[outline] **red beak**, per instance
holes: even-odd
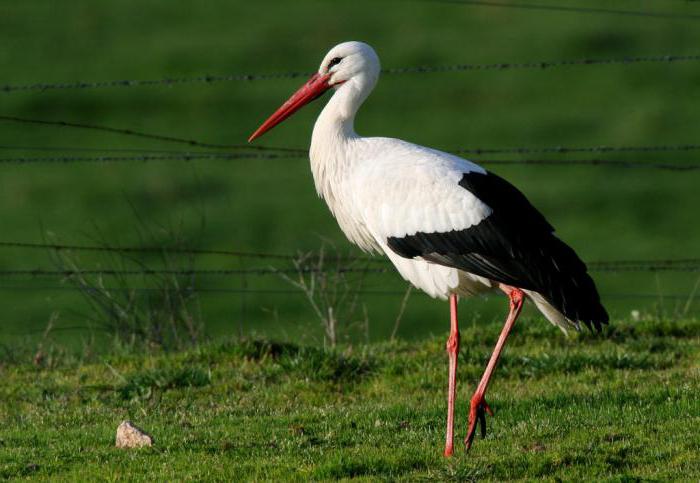
[[[319,97],[331,87],[328,82],[330,77],[328,74],[323,75],[316,73],[303,85],[279,108],[249,137],[248,142],[251,142],[265,133],[289,117],[305,105]]]

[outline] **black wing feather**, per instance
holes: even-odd
[[[590,328],[601,329],[601,325],[608,323],[608,315],[601,303],[594,282],[588,274],[586,265],[571,248],[554,235],[554,229],[521,192],[507,181],[492,173],[485,174],[471,172],[465,174],[459,184],[476,196],[492,209],[492,213],[478,224],[466,229],[440,233],[418,233],[402,237],[389,237],[388,246],[399,255],[409,258],[420,257],[438,264],[458,268],[505,284],[540,293],[546,300],[571,320],[583,322]]]

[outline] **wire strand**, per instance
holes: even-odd
[[[137,153],[141,154],[145,153],[164,154],[176,154],[185,155],[193,153],[198,154],[205,154],[213,152],[211,151],[188,150],[176,149],[168,149],[136,148],[106,147],[97,148],[68,146],[40,146],[18,145],[0,145],[0,150],[7,151],[51,152],[52,153],[74,152],[95,153],[109,153],[113,152],[122,153]]]
[[[77,163],[92,164],[167,161],[227,160],[266,159],[299,159],[304,155],[284,152],[228,153],[204,153],[191,152],[182,154],[150,154],[123,156],[65,156],[0,158],[0,164],[68,164]],[[607,159],[481,159],[477,162],[486,165],[532,165],[569,166],[584,165],[629,168],[658,169],[672,171],[691,171],[700,169],[700,163],[641,161],[631,161]]]
[[[238,153],[190,153],[173,155],[165,154],[151,154],[124,156],[65,156],[0,158],[0,164],[47,164],[92,163],[100,164],[109,163],[144,162],[159,161],[185,161],[208,160],[232,160],[255,159],[298,159],[302,155],[281,152],[279,153],[267,152],[245,153],[240,152]]]
[[[441,3],[487,7],[508,8],[530,10],[593,14],[607,14],[638,17],[689,20],[696,20],[700,19],[700,15],[692,14],[681,14],[666,12],[637,11],[590,7],[567,6],[527,3],[517,3],[498,1],[474,0],[421,0],[421,1],[433,3]]]
[[[241,149],[257,151],[274,151],[306,153],[306,150],[293,148],[279,148],[256,145],[244,144],[221,144],[205,142],[173,136],[148,133],[133,130],[126,128],[117,128],[93,124],[64,121],[61,120],[57,121],[26,118],[14,116],[0,115],[0,121],[42,125],[58,127],[64,127],[99,131],[166,142],[184,144],[192,146],[216,149]]]
[[[646,63],[659,63],[700,61],[700,55],[662,55],[660,56],[634,56],[618,58],[600,59],[589,58],[557,61],[522,62],[511,62],[476,64],[458,64],[439,66],[420,66],[386,69],[382,73],[391,74],[436,73],[468,71],[479,71],[525,69],[533,69],[542,70],[560,67],[612,65]]]
[[[158,275],[181,276],[224,276],[257,275],[302,274],[349,273],[387,273],[387,268],[378,268],[374,269],[368,268],[339,267],[332,270],[326,270],[307,267],[299,267],[289,269],[267,268],[233,269],[126,269],[96,269],[74,270],[28,269],[18,269],[0,270],[0,277],[28,276],[35,277],[70,277],[78,275],[97,276],[151,276]]]
[[[199,287],[192,287],[179,290],[200,294],[253,294],[276,295],[306,295],[299,289],[267,289]],[[680,294],[676,293],[670,294],[648,293],[603,293],[601,298],[636,299],[657,299],[661,298],[685,300],[691,299],[694,294]],[[58,291],[79,292],[97,289],[64,285],[48,286],[26,286],[0,285],[0,291]],[[353,295],[386,296],[405,296],[405,290],[365,290],[352,290],[347,293]],[[152,287],[100,287],[100,290],[111,292],[161,292],[167,289]]]
[[[671,171],[692,171],[700,169],[700,164],[696,163],[663,162],[649,161],[632,161],[605,159],[576,159],[572,160],[558,159],[524,159],[502,160],[485,160],[479,160],[479,164],[490,165],[535,165],[568,166],[583,165],[613,167],[629,169],[655,169]]]
[[[559,154],[582,153],[653,152],[685,152],[700,150],[700,144],[679,144],[677,145],[621,146],[608,146],[604,145],[579,147],[557,146],[533,147],[481,148],[456,148],[452,149],[446,148],[442,150],[458,154],[484,155],[489,154]],[[172,154],[185,156],[192,154],[212,154],[212,151],[136,148],[119,148],[115,147],[93,148],[66,146],[39,146],[17,145],[0,145],[0,150],[13,151],[62,152],[83,152],[96,153],[113,152],[136,153]],[[281,148],[267,148],[268,150],[286,152],[302,155],[308,155],[308,151],[300,148]]]
[[[669,144],[665,145],[629,146],[608,146],[604,145],[594,146],[561,146],[539,147],[522,147],[500,148],[457,148],[450,151],[457,154],[474,154],[478,155],[491,154],[513,154],[556,153],[560,154],[575,153],[604,153],[627,152],[666,152],[689,151],[700,150],[700,144],[678,144],[674,145]]]
[[[233,269],[98,269],[72,270],[30,269],[10,269],[0,270],[0,277],[28,276],[33,277],[70,277],[78,275],[99,276],[150,276],[159,275],[182,276],[230,276],[253,275],[306,274],[350,273],[373,274],[381,274],[390,272],[389,268],[372,268],[338,267],[331,269],[326,269],[300,266],[295,268],[281,269],[271,267],[265,268]],[[681,260],[679,264],[672,260],[660,261],[650,260],[633,264],[627,264],[623,261],[599,262],[593,262],[588,265],[590,271],[599,272],[700,272],[700,260]]]
[[[665,55],[639,55],[616,58],[601,59],[591,58],[518,62],[476,63],[466,63],[432,66],[411,66],[383,69],[382,73],[388,75],[439,73],[469,71],[498,71],[519,69],[534,69],[541,70],[557,67],[614,65],[646,63],[664,63],[691,62],[700,61],[700,55],[694,54],[667,54]],[[0,87],[0,91],[7,93],[33,91],[93,89],[106,88],[155,86],[162,85],[167,86],[200,83],[212,84],[216,82],[235,81],[256,81],[286,79],[292,79],[312,75],[312,72],[281,72],[270,74],[249,74],[152,79],[148,80],[119,80],[97,81],[83,81],[56,83],[40,82],[29,84],[7,84]]]
[[[162,135],[100,125],[59,120],[46,120],[0,115],[0,121],[93,130],[113,133],[126,136],[136,137],[212,149],[226,149],[281,152],[302,156],[308,156],[308,150],[300,148],[218,144],[168,135]],[[700,150],[700,144],[684,143],[686,144],[673,144],[638,146],[609,146],[605,145],[591,146],[561,146],[486,148],[459,147],[447,150],[457,154],[472,154],[476,155],[499,154],[516,154],[555,153],[559,154],[578,153],[596,153],[667,152],[684,152]],[[0,149],[34,150],[43,151],[60,150],[81,152],[86,151],[144,152],[179,155],[183,156],[215,154],[211,152],[139,149],[125,148],[103,148],[59,147],[55,148],[45,147],[0,146]]]
[[[103,252],[132,253],[159,253],[232,256],[246,258],[289,260],[313,260],[309,253],[301,253],[297,255],[274,253],[201,249],[163,246],[159,247],[142,247],[128,246],[124,247],[110,246],[98,246],[27,242],[7,241],[0,241],[0,248],[42,249],[60,251],[80,251]],[[687,258],[683,259],[615,260],[588,262],[588,266],[591,270],[602,271],[659,271],[680,269],[682,271],[695,271],[700,269],[700,258]],[[328,262],[338,262],[343,261],[368,263],[379,262],[385,264],[389,263],[387,259],[347,256],[343,257],[339,256],[333,257],[327,256],[323,259]],[[34,272],[31,270],[26,270],[21,273]],[[274,270],[269,267],[261,270]],[[357,272],[363,269],[352,269]],[[253,269],[257,272],[261,269]]]
[[[103,245],[97,246],[65,244],[0,241],[0,248],[13,248],[42,249],[60,251],[77,251],[100,252],[127,253],[144,253],[206,255],[218,255],[248,258],[292,260],[301,258],[303,254],[298,255],[271,253],[238,251],[224,250],[211,250],[191,248],[173,247],[164,246],[156,247],[142,247],[128,246],[122,247]],[[350,260],[349,257],[342,260]],[[329,256],[324,259],[329,260]]]
[[[180,291],[189,291],[199,293],[223,293],[246,294],[282,294],[305,295],[300,289],[263,289],[229,288],[203,287],[193,287],[190,289],[181,287]],[[0,290],[25,291],[43,290],[48,291],[78,291],[91,290],[91,288],[71,286],[18,286],[0,285]],[[116,292],[161,292],[167,289],[152,287],[100,287],[100,290]],[[406,291],[382,290],[368,290],[351,290],[347,294],[377,295],[395,295],[404,294]]]

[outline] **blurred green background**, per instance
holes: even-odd
[[[302,71],[314,71],[330,46],[345,40],[364,40],[375,47],[385,68],[463,63],[523,62],[568,59],[700,53],[700,21],[689,17],[681,19],[491,7],[427,1],[284,2],[75,0],[4,2],[0,5],[1,85]],[[125,163],[0,165],[0,240],[133,245],[171,242],[173,234],[200,248],[288,253],[317,250],[325,239],[343,253],[357,253],[343,237],[323,202],[317,199],[306,159]],[[467,147],[646,145],[699,143],[700,62],[680,62],[394,75],[385,75],[359,114],[356,128],[360,134],[389,136],[444,149]],[[585,260],[692,258],[699,256],[700,227],[697,222],[700,173],[584,166],[515,166],[490,167],[519,186]],[[244,143],[249,134],[301,83],[301,78],[245,82],[191,83],[169,86],[0,92],[1,115],[97,124],[226,144]],[[198,287],[278,291],[283,293],[202,293],[199,298],[200,315],[211,337],[242,332],[318,342],[323,331],[305,298],[279,277],[209,277],[197,281]],[[76,345],[90,336],[91,310],[82,297],[56,278],[5,278],[0,281],[0,342],[37,341],[52,313],[58,313],[56,338]],[[0,121],[1,158],[115,154],[108,149],[187,149],[182,146],[102,132]],[[686,299],[655,295],[690,293],[698,273],[595,273],[595,278],[613,317],[628,317],[632,310],[673,315],[685,309]],[[364,294],[371,339],[386,339],[392,330],[406,285],[396,274],[366,276],[360,289],[392,293]],[[410,297],[398,335],[413,339],[447,331],[447,305],[416,293]],[[306,148],[322,99],[261,139],[263,145]],[[49,252],[2,248],[0,270],[53,268]],[[700,15],[700,2],[617,0],[614,8]],[[464,324],[504,316],[505,301],[470,300],[460,305]],[[282,262],[205,256],[195,259],[196,268],[290,267]],[[693,162],[698,154],[692,152],[606,154],[593,157],[634,161]],[[82,252],[75,255],[82,268],[110,267],[115,259]],[[609,1],[549,2],[553,5],[609,8]],[[157,269],[159,259],[145,257],[142,262]],[[574,154],[549,155],[550,159],[577,159]],[[134,277],[133,286],[148,286],[149,281]],[[692,299],[688,309],[695,315],[699,306]],[[75,152],[74,148],[92,148],[98,152]],[[353,337],[364,337],[356,324]]]

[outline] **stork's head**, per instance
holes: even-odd
[[[375,82],[379,74],[380,68],[380,63],[377,55],[373,48],[365,43],[357,41],[349,41],[337,45],[328,52],[321,63],[318,72],[320,76],[329,75],[328,82],[330,86],[337,86],[347,81],[361,76],[370,79]]]
[[[300,108],[319,97],[329,89],[349,88],[354,87],[356,91],[361,92],[361,99],[374,87],[380,72],[380,64],[377,54],[371,46],[362,42],[350,41],[336,45],[325,56],[317,72],[303,85],[251,135],[248,141],[252,141],[289,117]]]

